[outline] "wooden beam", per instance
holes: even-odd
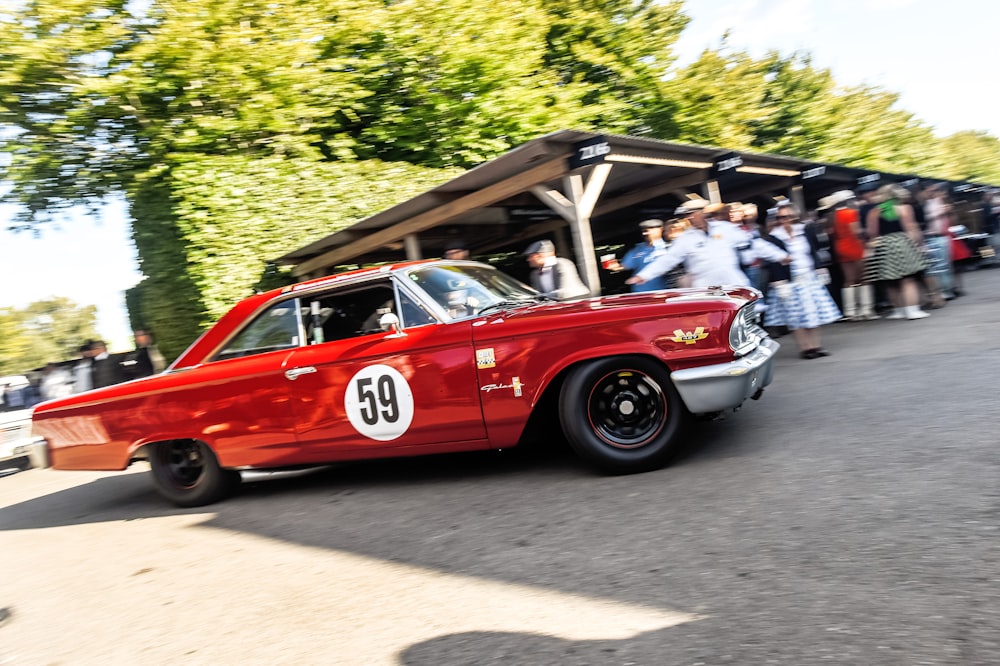
[[[765,196],[773,200],[772,193],[781,192],[783,195],[787,189],[795,185],[795,180],[791,178],[770,181],[766,190],[759,187],[749,186],[728,193],[729,199],[743,201],[756,196]]]
[[[511,236],[508,236],[499,241],[477,247],[477,253],[484,253],[500,247],[508,247],[512,245],[516,245],[519,241],[526,241],[537,237],[541,235],[546,235],[566,226],[566,221],[559,219],[553,219],[534,224]]]
[[[386,228],[375,231],[352,243],[333,249],[299,264],[293,268],[293,275],[308,274],[318,269],[343,263],[410,234],[415,234],[452,219],[472,209],[484,207],[559,177],[565,173],[568,153],[555,156],[548,161],[511,177],[436,207]]]
[[[708,180],[704,186],[707,193],[707,200],[712,203],[722,203],[722,199],[719,185],[717,180]]]
[[[591,225],[591,214],[602,191],[612,168],[611,164],[603,163],[594,166],[585,185],[581,177],[575,174],[565,179],[570,198],[575,206],[575,217],[570,223],[578,269],[583,280],[588,285],[592,296],[600,294],[601,286],[594,249]]]
[[[557,190],[549,189],[539,186],[533,186],[530,191],[552,210],[568,222],[575,220],[575,209],[562,193]]]
[[[689,187],[703,182],[710,175],[707,169],[670,180],[653,187],[636,190],[615,198],[606,200],[596,207],[592,217],[597,217],[650,200],[671,192],[676,189]]]
[[[586,218],[589,220],[612,169],[613,165],[609,163],[603,163],[595,165],[587,182],[581,197],[577,202],[577,215],[578,219]]]
[[[790,198],[797,208],[801,219],[805,220],[807,212],[804,199],[803,188],[801,185],[793,185],[791,188],[791,193]]]

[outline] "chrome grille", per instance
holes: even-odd
[[[5,443],[12,443],[30,435],[30,421],[28,422],[3,427],[0,431],[0,442]]]

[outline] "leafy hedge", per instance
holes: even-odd
[[[193,156],[186,154],[141,179],[133,196],[134,238],[145,280],[128,295],[132,324],[153,330],[167,359],[176,357],[203,331],[238,301],[258,289],[292,281],[288,274],[275,266],[271,260],[453,178],[459,171],[377,161],[321,163],[278,157],[252,158],[244,156]]]

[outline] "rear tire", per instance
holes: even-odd
[[[571,370],[560,392],[559,414],[563,429],[573,449],[585,460],[606,472],[617,474],[634,473],[658,469],[667,463],[678,447],[678,440],[689,415],[672,383],[667,369],[654,360],[639,356],[621,356],[587,362]]]
[[[220,467],[218,460],[211,448],[198,440],[172,440],[155,444],[149,458],[154,484],[158,492],[166,499],[178,506],[185,507],[203,506],[221,500],[234,492],[241,482],[240,472]]]

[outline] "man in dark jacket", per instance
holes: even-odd
[[[100,388],[123,382],[127,379],[119,359],[113,357],[109,354],[105,342],[98,340],[91,343],[91,351],[93,355],[91,367],[92,388]]]
[[[127,378],[132,379],[150,376],[163,371],[165,364],[163,357],[155,345],[150,334],[143,330],[134,330],[135,350],[127,354],[122,364]]]

